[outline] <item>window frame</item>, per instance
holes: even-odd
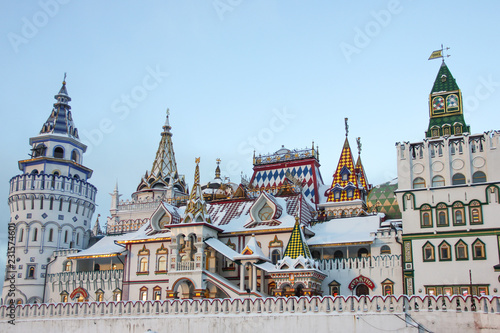
[[[436,226],[439,227],[448,227],[449,225],[448,211],[448,207],[444,204],[443,203],[439,203],[437,206],[436,211]],[[444,218],[444,222],[446,223],[441,223],[441,219],[442,215]]]
[[[439,261],[452,261],[451,245],[447,242],[446,241],[442,241],[438,247],[439,255]],[[445,257],[441,254],[443,254],[442,250],[445,248],[446,248],[448,253],[448,257]]]
[[[435,248],[433,244],[428,241],[423,245],[422,250],[422,257],[424,262],[434,262],[436,261]],[[432,254],[431,258],[426,258],[426,250],[427,248],[431,249],[432,253]]]
[[[420,222],[421,228],[432,228],[433,226],[433,217],[431,205],[425,204],[420,207]],[[425,218],[424,219],[426,213],[427,215],[429,224],[424,224]]]
[[[469,203],[469,213],[470,219],[469,221],[471,225],[478,225],[483,224],[482,211],[482,206],[480,202],[476,200],[474,200]],[[477,214],[477,221],[475,221],[475,211]]]
[[[482,242],[478,237],[472,244],[472,250],[473,260],[485,260],[487,259],[486,252],[486,247],[484,242]],[[479,243],[480,244],[482,249],[482,254],[479,256],[476,255],[476,247]]]
[[[412,184],[412,188],[415,189],[426,188],[426,182],[424,178],[420,177],[416,177],[413,181]],[[417,184],[418,186],[415,185]],[[418,183],[417,181],[418,179]]]
[[[461,238],[455,245],[455,260],[460,261],[465,261],[469,260],[468,250],[468,246]],[[464,254],[465,256],[463,257],[459,255],[459,247],[460,247],[463,246],[464,248]]]
[[[453,221],[453,225],[456,226],[462,226],[466,224],[465,214],[465,210],[464,205],[460,202],[455,202],[452,207]],[[457,222],[457,212],[460,212],[462,217],[462,222]]]

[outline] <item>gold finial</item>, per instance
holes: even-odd
[[[348,119],[346,116],[345,121],[345,125],[346,137],[348,136],[349,128],[348,123]]]
[[[360,137],[359,137],[356,139],[358,151],[358,155],[360,155],[361,154],[362,146],[360,139]]]
[[[198,158],[195,158],[195,163],[198,164],[200,163],[200,157],[196,157]]]
[[[67,84],[66,83],[66,80],[67,74],[65,71],[63,81],[63,85]]]
[[[216,160],[217,164],[220,164],[221,160],[222,159],[218,158]]]

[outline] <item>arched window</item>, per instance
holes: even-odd
[[[158,259],[158,271],[166,271],[166,256],[160,256]]]
[[[20,242],[24,241],[23,240],[24,232],[24,228],[22,228],[21,230],[20,228],[19,241]]]
[[[72,262],[70,261],[66,261],[64,265],[64,271],[67,272],[71,272],[72,266]]]
[[[52,227],[49,231],[48,243],[49,242],[53,242],[53,231]]]
[[[38,228],[35,228],[33,234],[33,239],[32,239],[35,243],[37,240],[38,232]]]
[[[148,272],[148,258],[146,257],[142,257],[140,260],[140,270],[138,271],[143,272]]]
[[[334,259],[342,259],[343,257],[343,252],[340,250],[338,250],[334,252]]]
[[[466,184],[466,179],[464,175],[460,173],[457,173],[453,175],[452,180],[452,185],[461,185]]]
[[[418,177],[414,179],[413,184],[413,188],[416,189],[421,188],[425,188],[426,186],[424,178]]]
[[[442,203],[437,205],[437,225],[442,227],[443,226],[448,226],[448,209],[446,205]]]
[[[64,149],[61,147],[56,147],[54,150],[53,157],[56,158],[64,158]]]
[[[96,292],[96,301],[101,302],[104,300],[104,291],[102,289],[98,289]]]
[[[381,248],[381,254],[386,255],[391,254],[391,250],[389,246],[387,245],[383,245]]]
[[[476,171],[473,175],[473,179],[472,182],[475,183],[483,183],[487,181],[486,176],[484,172],[480,171]]]
[[[469,204],[470,216],[470,223],[473,224],[481,224],[483,223],[482,218],[482,212],[481,205],[477,200],[473,201]]]
[[[366,248],[360,248],[358,251],[358,257],[367,257],[369,256],[368,251]]]
[[[434,176],[432,180],[432,187],[438,187],[445,186],[445,181],[443,177],[439,175],[435,176]]]
[[[420,210],[421,214],[421,227],[426,228],[428,227],[432,227],[432,223],[431,208],[429,205],[423,205]]]
[[[274,264],[279,263],[277,262],[281,259],[281,255],[279,250],[278,249],[274,249],[272,252],[271,259],[272,259],[272,263]]]
[[[153,288],[153,292],[154,300],[161,300],[161,288],[158,286],[157,286]]]
[[[122,293],[121,289],[118,288],[113,291],[113,300],[116,301],[121,301],[121,297]]]
[[[465,224],[464,211],[464,207],[462,203],[458,202],[457,202],[453,204],[453,224],[456,225],[463,225]]]
[[[75,150],[73,150],[71,156],[71,160],[74,162],[78,163],[79,161],[79,155],[77,151]]]
[[[34,278],[35,276],[35,267],[33,266],[28,266],[28,278]]]

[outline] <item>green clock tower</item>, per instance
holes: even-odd
[[[462,94],[455,80],[447,66],[443,60],[432,89],[429,99],[429,106],[430,118],[428,130],[426,132],[426,137],[431,138],[443,136],[460,135],[466,132],[470,132],[470,127],[466,125],[463,114],[463,109]]]

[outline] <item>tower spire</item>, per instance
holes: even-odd
[[[69,103],[71,99],[68,94],[66,86],[66,72],[59,92],[54,97],[56,101],[53,106],[53,110],[44,124],[39,134],[57,134],[67,136],[78,139],[79,138],[78,133],[73,121],[71,111],[71,107]]]
[[[168,108],[166,111],[166,118],[161,135],[161,139],[157,151],[150,173],[145,175],[138,187],[138,190],[146,188],[150,188],[159,183],[165,186],[171,187],[174,186],[182,192],[186,192],[186,185],[183,176],[180,177],[178,173],[177,168],[172,140],[173,135],[171,131],[172,127],[170,126],[169,119],[170,112]]]

